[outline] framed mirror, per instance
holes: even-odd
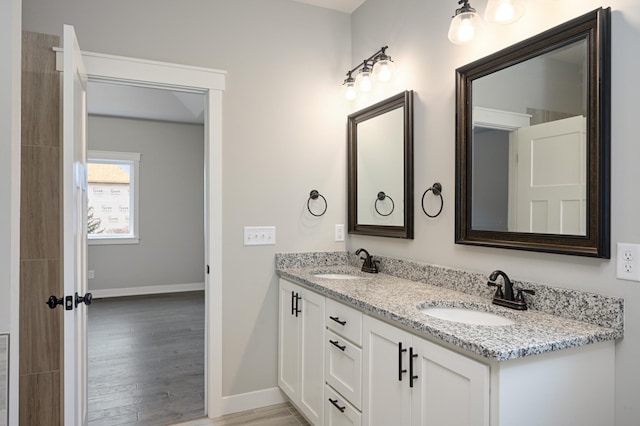
[[[610,10],[601,8],[456,70],[456,243],[606,258],[610,257],[609,215],[610,204]]]
[[[405,91],[348,116],[348,233],[355,234],[412,239],[414,222],[413,211],[413,91]]]

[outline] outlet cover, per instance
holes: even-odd
[[[617,254],[616,258],[617,264],[617,278],[632,281],[640,281],[640,244],[617,243]]]
[[[336,224],[335,227],[335,241],[337,242],[341,242],[345,241],[345,231],[344,224]]]

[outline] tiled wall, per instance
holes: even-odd
[[[61,365],[62,309],[51,310],[44,304],[50,295],[62,296],[61,203],[61,179],[60,76],[55,69],[55,54],[51,48],[60,45],[60,37],[24,32],[22,44],[22,108],[20,273],[20,425],[48,426],[61,424]]]

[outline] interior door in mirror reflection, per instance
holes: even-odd
[[[517,179],[515,224],[512,230],[518,232],[546,233],[572,235],[586,235],[586,119],[582,115],[570,118],[521,128],[516,133],[517,152],[516,173]]]

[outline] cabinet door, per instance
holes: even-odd
[[[419,355],[413,359],[414,375],[418,376],[414,381],[414,386],[412,390],[412,426],[489,426],[489,370],[488,366],[425,340],[414,336],[412,345],[413,353]]]
[[[397,328],[367,316],[364,316],[363,324],[363,425],[400,426],[410,424],[410,405],[411,399],[408,374],[401,370],[408,370],[408,351],[411,341],[411,335]]]
[[[323,412],[324,370],[324,308],[325,298],[311,291],[300,289],[301,298],[299,303],[300,311],[298,319],[300,323],[300,393],[299,408],[312,424],[322,425]]]
[[[280,280],[279,295],[279,339],[278,348],[279,352],[278,361],[278,385],[292,401],[296,401],[298,394],[298,379],[300,346],[299,341],[299,333],[300,323],[299,318],[295,316],[295,295],[299,291],[299,287],[284,280]]]

